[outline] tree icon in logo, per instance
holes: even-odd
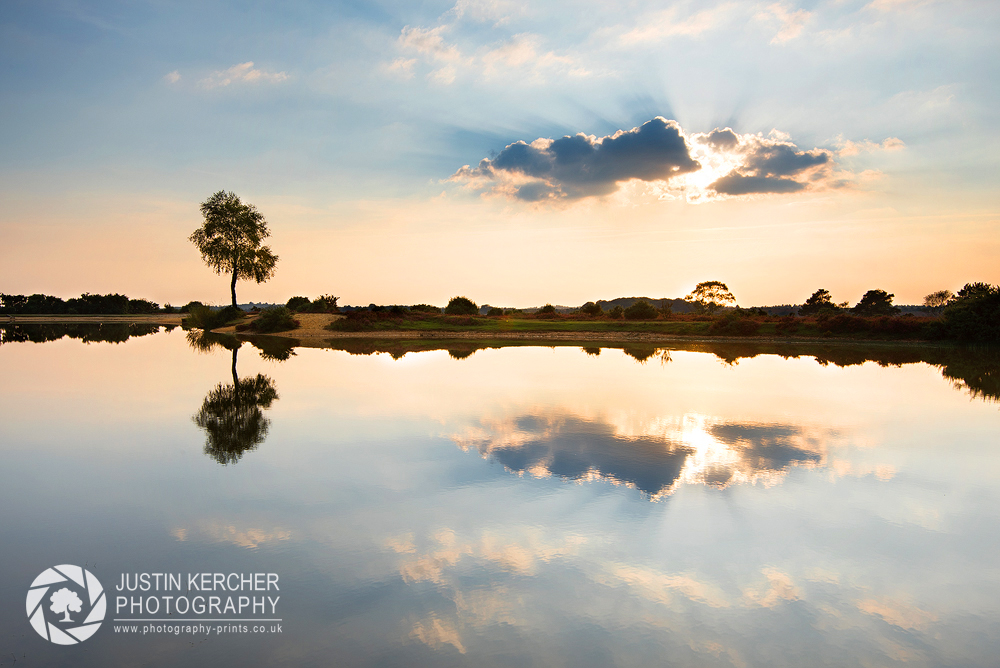
[[[63,564],[45,570],[30,584],[26,599],[26,612],[30,624],[41,637],[55,644],[72,645],[88,640],[99,628],[106,614],[107,598],[100,582],[90,571],[75,565]],[[81,614],[75,620],[70,616],[70,612]]]
[[[82,602],[77,594],[73,591],[67,588],[62,588],[52,594],[50,598],[51,605],[50,610],[57,614],[63,614],[64,618],[58,621],[65,623],[73,622],[69,615],[69,611],[77,612],[81,612],[82,608]]]

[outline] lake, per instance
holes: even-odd
[[[825,344],[525,344],[505,347],[481,342],[342,341],[306,349],[272,338],[243,343],[184,332],[118,328],[7,328],[0,346],[2,591],[0,664],[24,666],[895,666],[989,666],[1000,656],[1000,368],[996,351]]]

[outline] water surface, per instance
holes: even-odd
[[[279,341],[205,340],[185,332],[33,333],[6,331],[0,350],[0,446],[5,476],[0,488],[2,553],[0,662],[22,665],[569,666],[986,666],[1000,654],[1000,456],[996,353],[955,349],[739,346],[540,346],[490,347],[481,343],[338,342],[335,348],[291,348]],[[115,633],[112,613],[93,637],[72,648],[51,645],[31,630],[22,601],[35,576],[58,563],[86,565],[110,591],[124,572],[272,572],[280,574],[282,633],[201,636]]]

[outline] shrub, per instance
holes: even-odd
[[[444,320],[444,324],[448,325],[463,326],[468,326],[480,324],[482,322],[476,320],[472,317],[468,316],[452,316],[454,317],[449,317]]]
[[[390,328],[401,320],[401,316],[387,309],[376,308],[378,309],[358,309],[347,313],[346,317],[336,320],[327,326],[327,329],[338,331],[365,331]]]
[[[339,297],[333,295],[325,294],[314,300],[310,306],[310,311],[320,313],[339,313],[338,303]]]
[[[641,299],[635,302],[624,310],[624,318],[631,320],[651,320],[657,318],[658,312],[651,304]]]
[[[409,307],[410,312],[415,313],[441,314],[441,308],[427,304],[417,304]]]
[[[502,308],[495,307],[491,307],[488,311],[486,315],[489,316],[502,316],[504,312]]]
[[[603,310],[600,305],[591,301],[586,303],[581,307],[580,311],[584,314],[593,317],[595,317],[603,315]]]
[[[780,319],[775,328],[778,335],[785,336],[792,335],[798,330],[800,323],[794,316],[785,316]]]
[[[126,311],[131,314],[151,314],[156,313],[159,309],[159,305],[146,299],[129,299]]]
[[[446,315],[478,315],[479,309],[475,302],[463,296],[456,296],[451,299],[445,309]]]
[[[299,311],[310,304],[309,298],[302,296],[292,296],[286,304],[286,308],[292,311]]]
[[[181,313],[190,313],[192,308],[197,307],[201,307],[203,306],[202,302],[198,301],[190,301],[185,305],[179,308]]]
[[[608,313],[609,317],[613,319],[621,319],[624,317],[625,311],[623,307],[619,305],[615,305]]]
[[[299,324],[292,316],[292,312],[286,307],[281,306],[263,310],[259,316],[248,325],[249,330],[259,333],[269,333],[286,331],[297,328]]]
[[[728,314],[714,321],[710,326],[708,332],[713,335],[738,336],[752,336],[757,333],[760,327],[760,323],[754,320],[733,314]]]
[[[244,314],[241,309],[230,306],[217,310],[202,305],[190,306],[189,315],[181,323],[188,328],[192,327],[208,331],[229,325],[242,319]]]

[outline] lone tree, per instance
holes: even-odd
[[[65,615],[59,622],[73,622],[69,615],[70,610],[77,613],[82,611],[82,602],[78,595],[73,591],[67,588],[62,588],[53,593],[50,599],[51,604],[50,609],[53,613]]]
[[[900,309],[892,305],[892,300],[894,295],[879,289],[867,291],[858,303],[853,309],[855,314],[863,316],[891,316],[899,313]]]
[[[238,279],[251,279],[260,284],[273,276],[278,258],[268,246],[263,246],[261,242],[271,234],[262,214],[251,204],[244,204],[234,192],[218,191],[201,204],[201,211],[204,217],[204,224],[189,237],[199,250],[205,263],[218,274],[232,273],[231,287],[232,307],[237,308],[236,284]]]
[[[695,307],[696,312],[706,312],[711,315],[717,310],[730,304],[734,304],[736,300],[725,283],[718,281],[706,281],[698,284],[695,288],[685,299]]]

